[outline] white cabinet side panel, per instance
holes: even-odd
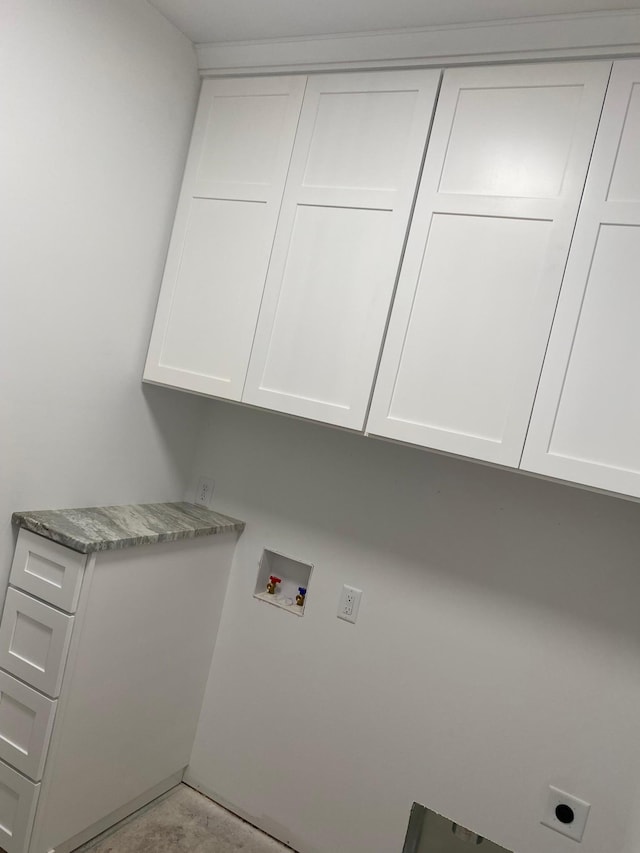
[[[165,271],[144,375],[145,379],[202,393],[237,400],[241,396],[305,86],[305,77],[283,77],[204,81]]]
[[[640,313],[640,170],[638,154],[640,146],[640,60],[616,62],[610,84],[560,299],[521,465],[524,469],[640,498],[640,396],[637,385],[640,374],[640,349],[637,321]]]
[[[549,65],[456,69],[445,72],[413,220],[367,427],[369,433],[501,464],[518,466],[610,70],[610,63],[560,63]]]
[[[80,622],[74,635],[44,775],[31,853],[46,853],[76,836],[187,766],[200,710],[236,538],[232,533],[216,536],[98,553],[87,590],[83,587],[77,618]]]
[[[362,429],[376,367],[439,80],[439,71],[411,71],[317,76],[309,79],[243,397],[245,402],[354,429]]]

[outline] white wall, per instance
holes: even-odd
[[[190,781],[305,853],[399,853],[413,799],[520,853],[572,853],[577,844],[539,825],[547,784],[552,783],[593,803],[581,853],[637,853],[640,767],[640,508],[638,504],[222,403],[210,403],[210,422],[195,467],[216,477],[216,507],[248,521],[237,549],[189,777]],[[305,615],[302,619],[251,598],[263,546],[315,563]],[[358,624],[350,625],[335,618],[341,584],[345,582],[364,589]]]
[[[191,772],[201,786],[306,853],[389,853],[400,849],[412,799],[417,800],[522,853],[566,853],[576,845],[538,826],[545,786],[551,781],[593,802],[583,853],[637,851],[640,755],[639,505],[236,407],[210,403],[139,382],[197,91],[195,63],[191,45],[141,0],[1,0],[0,16],[0,590],[4,586],[12,544],[9,516],[13,509],[173,499],[185,491],[201,406],[212,416],[193,470],[214,473],[217,507],[249,522],[237,551]],[[260,551],[265,545],[316,563],[303,620],[251,599]],[[340,586],[345,581],[365,589],[360,619],[353,627],[334,618]]]
[[[142,369],[199,86],[192,44],[143,0],[2,0],[0,7],[0,517],[0,598],[3,591],[12,548],[10,514],[12,510],[182,499],[201,403],[198,399],[141,384]]]

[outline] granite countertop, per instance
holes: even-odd
[[[212,511],[201,505],[184,502],[176,502],[51,510],[13,512],[12,519],[14,524],[82,553],[126,548],[140,545],[173,541],[233,531],[242,531],[245,525],[242,521]]]

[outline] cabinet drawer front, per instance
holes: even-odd
[[[7,673],[0,671],[0,759],[4,760],[29,777],[37,781],[41,779],[57,703],[15,679]]]
[[[13,588],[8,589],[0,629],[0,666],[52,697],[58,697],[73,624],[73,618]]]
[[[83,573],[87,558],[86,556],[28,531],[21,529],[12,565],[10,580],[11,584],[59,608],[71,613],[75,612],[79,596]]]
[[[35,811],[40,788],[40,784],[31,782],[15,770],[0,761],[0,847],[8,853],[27,853]]]

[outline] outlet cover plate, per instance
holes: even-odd
[[[358,612],[362,595],[362,590],[344,584],[341,593],[337,615],[338,618],[355,624],[358,616]]]
[[[541,824],[554,830],[576,841],[581,842],[590,810],[590,804],[553,786],[549,786],[549,795]],[[564,807],[568,818],[573,812],[573,819],[568,821],[559,819],[556,812],[558,808]]]
[[[206,476],[201,476],[198,480],[195,495],[195,503],[206,507],[210,509],[212,503],[214,488],[214,481],[212,477]]]

